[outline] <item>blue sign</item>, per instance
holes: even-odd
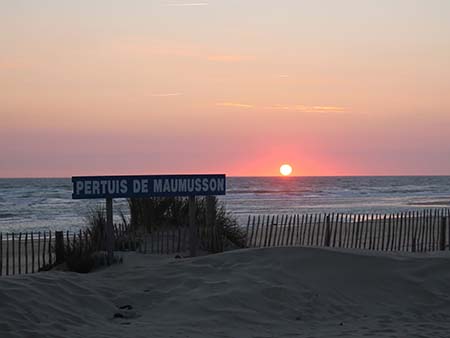
[[[73,189],[72,199],[78,199],[116,198],[141,197],[185,196],[225,195],[226,190],[226,178],[224,174],[206,174],[204,175],[167,175],[123,176],[86,176],[72,177]]]

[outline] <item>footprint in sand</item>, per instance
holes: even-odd
[[[118,306],[119,311],[115,312],[113,316],[113,319],[118,319],[116,318],[123,319],[133,319],[139,317],[139,315],[135,312],[137,311],[133,311],[133,307],[130,305],[124,305],[119,307]],[[127,325],[130,323],[125,324],[123,323],[121,324]]]

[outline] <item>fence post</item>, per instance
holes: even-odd
[[[412,241],[411,248],[411,252],[416,252],[416,233],[415,231],[412,235]]]
[[[441,219],[440,236],[440,249],[441,251],[445,250],[446,238],[446,231],[447,219],[444,215]]]
[[[330,246],[331,233],[330,224],[330,214],[326,215],[326,224],[325,241],[325,246],[328,247]]]
[[[113,220],[113,202],[112,198],[106,198],[106,221],[107,219],[106,228],[106,243],[107,259],[108,265],[112,264],[113,263],[114,253],[113,255],[114,247],[114,243]],[[80,237],[80,239],[80,248],[82,241]]]
[[[55,234],[55,250],[56,260],[56,264],[60,264],[64,262],[65,254],[65,252],[64,247],[65,249],[64,242],[64,233],[61,231],[56,231]]]

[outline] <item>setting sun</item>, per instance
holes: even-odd
[[[285,176],[289,176],[292,172],[292,167],[288,164],[283,164],[282,166],[281,164],[280,171],[281,175]]]

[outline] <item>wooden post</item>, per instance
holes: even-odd
[[[39,230],[38,234],[37,245],[37,269],[36,269],[38,272],[41,266],[41,256],[40,251],[41,237],[41,233]]]
[[[315,246],[319,246],[320,244],[320,232],[322,220],[322,215],[320,214],[318,214],[318,221],[316,227],[317,232],[316,233],[316,239]]]
[[[6,233],[6,275],[9,275],[9,244],[8,233]]]
[[[308,215],[302,214],[302,218],[301,225],[303,228],[301,237],[300,242],[301,245],[305,245],[306,234],[307,222],[308,219],[307,218]]]
[[[403,212],[399,214],[399,223],[398,240],[397,249],[398,251],[402,251],[402,240],[404,223],[404,219]]]
[[[334,247],[336,247],[337,234],[338,230],[339,218],[340,214],[338,212],[335,219],[333,216],[334,226],[331,227],[334,228],[333,238],[332,245]]]
[[[445,250],[446,238],[446,231],[447,219],[444,215],[441,219],[440,236],[440,249],[441,251]]]
[[[251,218],[249,214],[248,218],[246,230],[245,241],[245,245],[247,248],[248,244],[249,236],[250,226]]]
[[[254,247],[259,247],[260,245],[259,236],[258,238],[259,233],[260,223],[260,215],[258,215],[256,228],[255,237]]]
[[[290,241],[289,245],[293,246],[294,244],[294,236],[296,228],[297,220],[297,216],[298,215],[294,214],[291,228],[290,237]]]
[[[25,273],[28,274],[28,232],[26,232],[25,235]],[[1,272],[0,274],[1,276]]]
[[[247,245],[248,247],[252,247],[252,241],[254,236],[255,226],[255,221],[256,219],[254,215],[252,217],[252,228],[251,233],[248,244]]]
[[[18,273],[21,274],[22,272],[21,266],[22,264],[21,259],[22,251],[21,253],[22,238],[22,234],[20,231],[19,235],[18,244]]]
[[[189,238],[190,242],[190,256],[194,258],[197,254],[198,236],[196,217],[196,197],[194,196],[189,196],[189,222],[190,234]]]
[[[325,243],[324,243],[326,247],[329,247],[330,245],[331,234],[330,229],[330,216],[328,213],[326,216],[326,221],[325,238]]]
[[[112,264],[113,260],[114,241],[113,224],[113,202],[112,198],[106,198],[106,214],[107,218],[106,229],[106,243],[107,257],[107,261],[108,265]],[[81,247],[81,242],[80,245]]]
[[[52,260],[52,252],[51,247],[52,235],[51,230],[49,230],[49,234],[48,251],[48,265],[51,266],[53,261]]]
[[[277,215],[275,221],[274,226],[273,237],[273,241],[272,246],[277,246],[278,233],[279,227],[279,215]]]
[[[39,267],[39,269],[46,266],[45,252],[46,240],[46,233],[44,230],[43,235],[43,243],[42,260],[42,266]]]
[[[15,275],[15,264],[16,266],[15,261],[15,233],[12,233],[12,274]]]
[[[64,233],[61,231],[56,231],[55,234],[55,250],[56,260],[56,264],[60,264],[64,262],[65,253],[64,246]]]
[[[34,234],[32,231],[30,236],[31,244],[31,252],[32,258],[31,256],[32,261],[31,266],[32,264],[31,272],[34,273],[35,271],[35,256],[34,239]]]
[[[315,234],[315,240],[313,244],[313,245],[318,246],[321,244],[320,238],[320,234],[322,219],[322,214],[318,213],[317,216],[315,223],[316,224],[315,229],[314,236]]]
[[[448,242],[448,248],[450,251],[450,228],[447,232]],[[450,210],[448,210],[447,215],[447,221],[450,217]]]
[[[274,217],[273,215],[272,220],[270,224],[270,228],[268,240],[267,245],[268,246],[270,247],[271,246],[273,230],[275,222],[274,223],[275,219],[275,215]]]
[[[270,215],[267,215],[266,224],[265,228],[264,229],[264,245],[262,246],[266,247],[267,246],[268,236],[268,232],[270,231],[268,231],[270,224]]]
[[[0,276],[2,276],[3,266],[3,237],[1,232],[0,234]]]
[[[65,252],[69,253],[70,251],[70,240],[69,231],[66,231],[66,245]]]
[[[281,215],[281,219],[279,224],[277,220],[277,227],[276,231],[277,235],[275,241],[276,239],[275,246],[280,246],[281,244],[281,240],[282,232],[285,216],[286,215]]]
[[[311,245],[312,241],[312,220],[313,216],[311,213],[310,215],[306,215],[309,216],[308,229],[308,237],[306,243],[306,245]]]
[[[178,226],[177,231],[178,231],[177,244],[177,253],[181,253],[181,228],[182,227]]]

